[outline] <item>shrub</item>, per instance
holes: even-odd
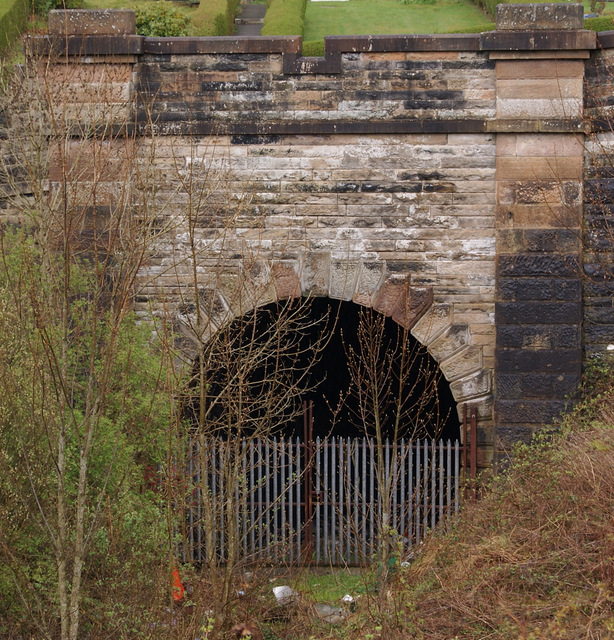
[[[59,9],[75,9],[83,7],[83,0],[33,0],[32,5],[35,13],[36,13],[45,17],[50,10]]]
[[[482,8],[488,15],[494,17],[496,12],[496,8],[498,4],[506,3],[508,0],[472,0],[475,4]]]
[[[138,34],[149,37],[177,37],[190,35],[192,30],[191,20],[182,10],[165,0],[160,0],[156,2],[150,2],[139,4],[134,7],[136,22],[136,29]]]
[[[238,7],[240,3],[240,0],[226,0],[226,9],[224,13],[217,14],[214,19],[214,34],[217,36],[224,36],[233,34],[235,31],[235,22],[234,22]]]
[[[27,0],[15,0],[12,4],[0,12],[0,53],[4,53],[11,45],[25,28],[29,13],[30,5]]]
[[[611,17],[598,17],[596,18],[588,18],[584,20],[584,28],[590,30],[598,32],[603,31],[614,30],[614,23]]]
[[[320,57],[324,56],[324,41],[322,40],[303,41],[302,48],[302,55],[309,57]]]
[[[306,0],[269,0],[267,9],[261,34],[270,36],[285,35],[303,35],[304,18],[306,6]]]

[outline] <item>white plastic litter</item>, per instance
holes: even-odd
[[[273,587],[273,592],[279,605],[284,606],[288,605],[293,604],[299,599],[299,594],[290,587],[285,585],[283,586]]]

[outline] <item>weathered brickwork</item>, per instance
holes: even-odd
[[[149,39],[130,34],[111,35],[88,22],[88,36],[35,38],[31,45],[40,52],[60,47],[74,55],[71,67],[91,76],[91,96],[79,94],[91,110],[112,103],[120,114],[130,112],[140,170],[135,186],[155,184],[143,190],[161,231],[156,253],[143,272],[137,307],[142,314],[172,309],[188,340],[201,328],[189,325],[194,302],[190,286],[196,273],[199,303],[210,319],[203,336],[257,305],[294,296],[315,295],[371,306],[409,329],[437,360],[458,402],[470,401],[478,406],[481,467],[553,420],[578,386],[582,357],[582,322],[600,317],[602,328],[585,330],[586,351],[604,350],[614,342],[610,284],[593,280],[583,288],[583,207],[603,224],[611,212],[586,194],[610,192],[611,174],[593,162],[599,140],[610,146],[608,134],[587,145],[585,114],[596,115],[596,99],[608,100],[607,91],[595,88],[609,52],[596,54],[596,35],[582,29],[582,5],[500,5],[497,32],[452,36],[338,36],[325,39],[325,58],[300,58],[300,38]],[[108,97],[101,100],[93,70],[101,67],[116,80]],[[596,271],[597,260],[584,256],[584,273]],[[597,97],[585,104],[587,83]],[[599,34],[601,46],[608,43],[608,34]]]

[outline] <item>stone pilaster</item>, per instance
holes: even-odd
[[[496,119],[491,128],[496,131],[496,235],[497,251],[496,276],[495,423],[497,427],[496,447],[501,458],[515,442],[529,440],[535,431],[552,423],[564,408],[568,397],[577,389],[581,371],[581,330],[582,308],[580,260],[581,256],[584,60],[594,46],[594,35],[582,30],[582,5],[543,4],[539,5],[499,5],[497,16],[499,41],[508,45],[490,53],[496,61]]]

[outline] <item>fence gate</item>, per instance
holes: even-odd
[[[460,441],[421,439],[378,443],[372,438],[310,438],[311,414],[306,406],[304,438],[249,438],[234,441],[200,437],[191,439],[186,471],[189,497],[183,537],[183,560],[202,563],[213,555],[222,562],[230,557],[247,563],[365,565],[376,548],[384,513],[389,513],[389,529],[407,551],[459,508],[461,468],[475,476],[477,448],[461,446]],[[476,442],[476,412],[472,409],[470,434],[465,411],[464,442]]]

